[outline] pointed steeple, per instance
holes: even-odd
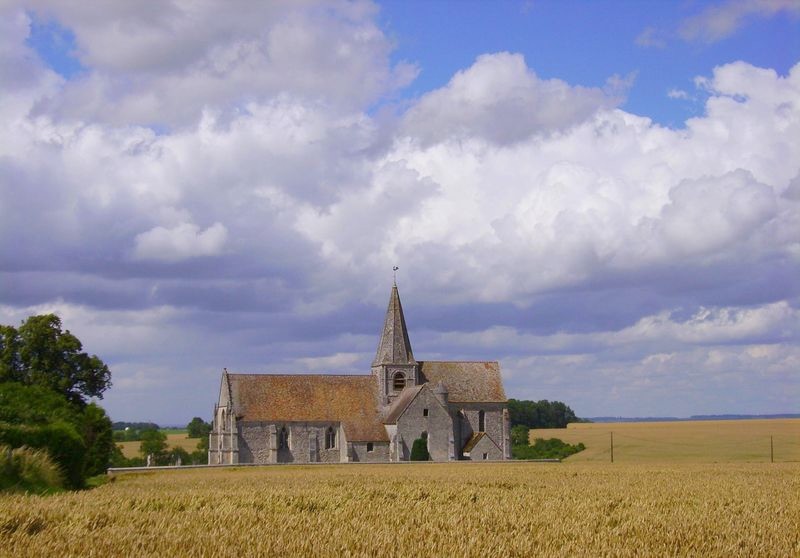
[[[396,282],[392,288],[388,307],[381,336],[373,366],[388,364],[417,364],[414,359]]]

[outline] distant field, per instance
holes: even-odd
[[[0,555],[7,556],[401,556],[618,556],[787,557],[800,555],[800,463],[699,464],[551,463],[459,463],[289,466],[163,471],[118,475],[113,482],[93,490],[39,497],[0,494]]]
[[[531,441],[535,438],[559,438],[566,442],[574,444],[581,442],[586,445],[586,450],[568,458],[569,462],[610,462],[610,433],[614,432],[614,462],[631,463],[647,463],[666,462],[687,463],[770,462],[770,436],[773,436],[774,456],[775,462],[800,461],[800,419],[755,419],[750,420],[738,420],[662,422],[608,423],[571,424],[565,429],[543,429],[530,431]]]
[[[181,447],[190,453],[196,450],[199,438],[188,438],[185,430],[182,431],[178,430],[164,430],[167,434],[167,438],[166,442],[168,447]],[[130,442],[116,442],[122,449],[123,455],[128,458],[137,457],[141,457],[139,452],[140,444],[139,440]]]

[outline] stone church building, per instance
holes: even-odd
[[[414,358],[396,283],[392,288],[388,308],[370,375],[240,374],[223,371],[218,402],[215,407],[209,450],[209,464],[341,462],[389,462],[409,460],[415,439],[425,439],[432,460],[498,460],[511,458],[509,415],[498,362],[418,361]]]

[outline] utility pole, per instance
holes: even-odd
[[[614,431],[610,432],[610,440],[611,444],[610,446],[611,454],[610,452],[611,458],[611,463],[615,462],[614,461],[614,453],[613,436],[613,432]]]

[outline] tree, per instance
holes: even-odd
[[[175,446],[170,449],[168,458],[169,458],[171,464],[175,464],[176,466],[180,462],[181,465],[187,465],[192,464],[192,456],[186,450],[181,447]]]
[[[2,382],[0,386],[0,422],[12,424],[43,425],[58,421],[65,422],[75,425],[80,424],[80,412],[62,396],[46,388],[39,386],[27,386],[14,382]]]
[[[86,445],[80,435],[81,412],[60,395],[40,386],[27,386],[14,382],[0,383],[0,442],[14,448],[27,447],[45,450],[64,473],[66,483],[71,489],[83,486]]]
[[[105,473],[111,461],[112,454],[115,446],[113,439],[111,422],[103,409],[94,403],[90,403],[84,411],[82,419],[82,433],[86,448],[85,474],[87,477]]]
[[[529,428],[524,425],[516,425],[511,428],[510,434],[512,446],[529,445]]]
[[[537,402],[533,401],[509,399],[508,406],[512,426],[521,424],[533,428],[566,428],[567,424],[577,422],[585,422],[576,416],[573,410],[562,402],[556,401],[541,400]]]
[[[0,382],[19,382],[26,385],[36,385],[48,388],[65,396],[68,401],[81,407],[86,406],[86,399],[90,397],[102,398],[102,393],[111,385],[109,368],[95,355],[84,353],[81,341],[67,330],[63,332],[60,318],[53,314],[30,316],[18,329],[8,326],[0,326]]]
[[[208,437],[211,430],[211,425],[205,422],[199,417],[194,417],[187,426],[188,434],[188,438],[201,438]]]
[[[156,463],[160,464],[166,460],[166,434],[159,430],[152,429],[148,429],[141,432],[141,439],[140,452],[145,459],[148,455],[152,455]]]

